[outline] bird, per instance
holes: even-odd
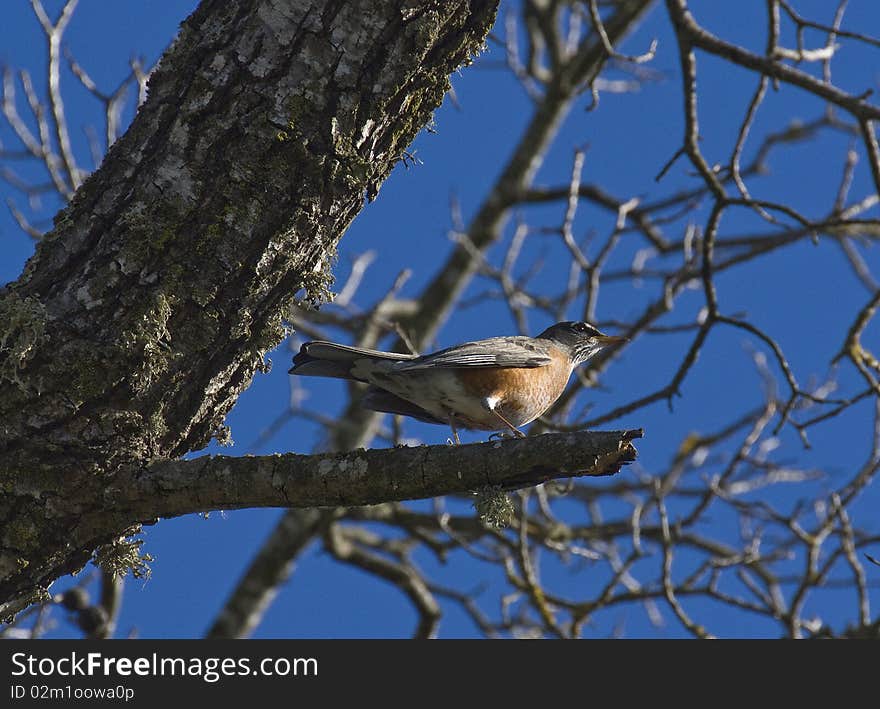
[[[564,321],[552,325],[536,336],[504,336],[467,342],[424,355],[395,353],[350,346],[326,341],[306,341],[295,356],[289,374],[337,378],[362,382],[369,385],[360,403],[366,409],[410,417],[428,423],[449,425],[455,443],[460,443],[458,429],[509,432],[517,437],[525,437],[520,428],[542,416],[562,394],[574,369],[604,348],[625,342],[627,338],[605,335],[588,322]]]

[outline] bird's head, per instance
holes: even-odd
[[[602,349],[610,345],[626,342],[626,338],[622,337],[605,335],[588,323],[584,322],[565,321],[556,324],[548,328],[537,337],[550,340],[569,352],[574,366],[586,361]]]

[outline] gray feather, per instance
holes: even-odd
[[[305,342],[293,359],[293,366],[288,373],[303,376],[320,376],[347,379],[358,379],[351,375],[352,364],[359,359],[366,358],[392,361],[416,359],[415,355],[398,354],[348,346],[324,341]]]
[[[313,341],[303,344],[301,351],[311,357],[316,359],[347,362],[351,362],[362,357],[367,357],[386,360],[410,360],[417,359],[417,355],[394,353],[344,345],[323,341]]]
[[[432,368],[474,368],[489,367],[534,368],[548,365],[553,361],[531,337],[498,337],[458,345],[424,356],[386,352],[322,341],[306,342],[293,359],[293,366],[288,373],[306,376],[322,376],[349,379],[357,379],[351,375],[352,364],[362,358],[395,362],[394,372],[412,372]]]
[[[395,371],[415,371],[432,367],[449,368],[493,367],[534,368],[550,364],[553,359],[536,347],[531,337],[499,337],[457,345],[417,359],[409,363],[399,365]]]
[[[372,386],[367,389],[359,405],[370,410],[412,417],[427,423],[440,424],[449,423],[435,417],[417,405],[376,386]]]
[[[294,366],[289,370],[289,374],[304,376],[330,377],[332,378],[351,379],[351,362],[344,362],[321,360],[301,360],[294,362]]]

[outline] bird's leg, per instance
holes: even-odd
[[[526,435],[521,431],[510,423],[502,414],[493,408],[491,411],[516,437],[521,438],[526,438]]]
[[[454,416],[451,414],[449,414],[448,419],[449,424],[453,434],[454,444],[457,445],[461,445],[461,444],[457,429],[455,425]]]

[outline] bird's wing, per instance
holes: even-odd
[[[533,368],[548,365],[553,361],[551,357],[534,344],[532,338],[524,337],[500,337],[457,345],[419,358],[410,362],[403,362],[395,366],[395,371],[414,371],[430,368],[471,368],[492,367]]]

